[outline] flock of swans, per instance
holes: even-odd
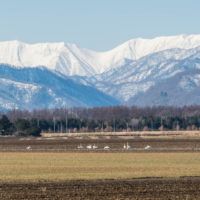
[[[98,149],[98,146],[94,145],[96,144],[84,146],[80,144],[80,145],[77,146],[77,149],[81,150],[84,149],[93,150]],[[125,150],[129,150],[133,148],[127,143],[123,145],[123,149]],[[150,150],[152,147],[148,145],[144,147],[144,150]],[[112,148],[109,146],[104,146],[103,149],[105,150],[109,150]]]
[[[80,145],[77,146],[77,149],[81,150],[86,149],[90,150],[94,150],[98,149],[98,146],[94,144],[92,145],[90,145],[84,146],[80,144]],[[130,145],[128,143],[127,141],[127,143],[123,145],[123,149],[125,150],[129,150],[132,149]],[[144,150],[150,150],[152,147],[148,145],[144,147]],[[104,146],[103,149],[105,150],[109,150],[112,148],[109,146]],[[27,150],[32,150],[32,147],[31,146],[27,146],[26,149]]]
[[[80,144],[77,148],[78,149],[94,149],[92,150],[98,149],[98,146],[94,145],[96,144],[90,145],[88,145],[85,147]],[[104,148],[102,149],[108,150],[111,148],[108,146],[104,146]]]

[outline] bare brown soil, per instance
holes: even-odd
[[[182,200],[189,200],[200,199],[200,177],[186,177],[188,178],[170,179],[164,179],[160,178],[156,179],[143,179],[121,180],[113,180],[91,181],[70,181],[64,182],[30,183],[18,183],[0,184],[0,199],[7,200],[82,200],[80,199],[89,200],[129,200],[140,200],[138,199],[147,200],[175,200],[173,199]]]
[[[125,139],[125,138],[121,139],[117,137],[106,138],[104,137],[96,139],[86,138],[79,139],[69,138],[26,138],[6,138],[0,137],[0,152],[20,152],[29,151],[25,148],[28,146],[31,146],[31,152],[89,152],[87,151],[94,152],[145,152],[144,147],[149,145],[153,148],[147,151],[152,152],[200,152],[200,138],[193,139],[191,138],[184,138],[186,139],[176,138],[171,139],[165,138],[156,138],[150,139],[146,138],[134,137]],[[94,144],[98,146],[98,149],[94,150],[86,150],[88,149],[78,150],[77,147],[80,144],[86,147],[87,145]],[[128,142],[132,148],[128,151],[123,150],[123,145]],[[104,146],[109,146],[111,150],[107,151],[103,150]]]

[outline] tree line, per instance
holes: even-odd
[[[124,131],[148,131],[171,130],[198,130],[200,127],[200,106],[170,107],[161,106],[159,107],[145,107],[145,108],[121,106],[116,106],[112,107],[81,108],[68,108],[50,109],[34,110],[30,111],[24,110],[13,110],[0,114],[0,134],[3,135],[30,136],[40,136],[41,132],[60,132],[64,133],[75,132],[98,132],[109,131],[113,132]]]

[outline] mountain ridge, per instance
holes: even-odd
[[[68,107],[79,106],[87,107],[100,106],[111,106],[120,104],[141,106],[168,105],[172,106],[182,105],[199,104],[200,94],[199,90],[200,86],[200,35],[178,35],[180,36],[160,37],[152,39],[143,39],[139,38],[128,41],[107,52],[96,52],[91,50],[79,48],[76,45],[63,43],[44,43],[30,45],[16,41],[0,43],[0,63],[5,63],[0,65],[0,100],[1,104],[0,109],[11,109],[16,108],[31,109],[38,108],[68,106]],[[10,70],[4,70],[6,65]],[[178,93],[181,98],[176,97]],[[161,92],[159,86],[163,88]],[[189,96],[194,95],[192,99]],[[43,63],[45,65],[38,65]]]
[[[151,39],[146,39],[138,38],[130,40],[108,51],[102,52],[98,52],[84,48],[79,48],[77,45],[63,42],[57,43],[44,43],[28,44],[17,41],[0,42],[0,52],[2,52],[0,55],[0,63],[10,64],[19,67],[31,67],[44,66],[50,70],[59,72],[67,76],[79,75],[82,76],[91,76],[105,72],[118,67],[124,64],[129,60],[136,60],[149,54],[157,52],[168,49],[177,48],[187,49],[194,48],[200,45],[200,35],[179,35],[175,36],[168,36],[158,37]]]
[[[67,78],[65,76],[56,74],[50,71],[45,68],[40,67],[36,68],[26,68],[24,69],[14,68],[8,65],[0,65],[0,96],[1,108],[6,110],[9,109],[41,109],[45,108],[68,107],[74,107],[78,106],[89,107],[110,106],[119,104],[119,101],[116,100],[93,87],[84,85]]]

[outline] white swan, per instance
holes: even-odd
[[[93,149],[97,149],[99,147],[94,144],[92,147]]]
[[[92,145],[87,145],[89,146],[86,146],[87,149],[92,149]]]
[[[127,150],[131,149],[131,146],[127,143],[128,144],[124,144],[123,148]]]
[[[151,146],[147,145],[147,146],[143,148],[146,150],[148,150],[152,148]]]
[[[84,149],[84,148],[81,144],[76,148],[79,149]]]
[[[31,146],[27,146],[26,149],[27,150],[31,150]]]
[[[127,142],[127,147],[126,145],[127,150],[131,149],[131,147]]]

